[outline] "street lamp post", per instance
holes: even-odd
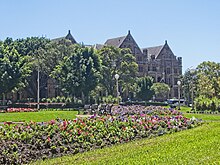
[[[118,104],[119,102],[119,88],[118,83],[119,75],[117,74],[115,74],[116,84],[116,89],[117,95],[116,96],[118,100]]]
[[[191,92],[192,96],[191,95],[192,98],[192,109],[190,110],[194,110],[194,88],[192,83],[192,90],[191,88],[192,92],[191,90],[192,94]]]
[[[190,73],[192,77],[191,82],[191,95],[192,105],[192,109],[190,110],[194,110],[194,82],[196,78],[196,74],[195,76],[196,72],[196,70],[194,69],[190,69]]]
[[[37,110],[39,110],[39,106],[40,94],[40,84],[39,80],[40,82],[39,73],[39,58],[38,60],[38,64],[37,77]]]
[[[178,110],[180,110],[180,91],[181,81],[177,81],[178,89]]]

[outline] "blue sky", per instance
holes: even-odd
[[[0,40],[4,40],[7,37],[12,37],[13,39],[30,37],[31,36],[45,36],[50,39],[58,37],[65,36],[69,29],[77,41],[87,44],[104,43],[107,39],[126,35],[129,29],[138,44],[141,48],[160,45],[164,44],[164,41],[167,40],[175,55],[183,57],[183,72],[191,66],[195,67],[200,63],[204,61],[211,61],[220,62],[220,0],[128,0],[40,0],[1,0],[0,7],[1,18],[0,25]]]

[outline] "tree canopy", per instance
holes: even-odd
[[[7,92],[19,90],[17,89],[24,87],[27,85],[26,81],[26,77],[31,73],[29,60],[29,56],[23,56],[20,54],[18,52],[12,44],[13,41],[10,39],[6,39],[5,42],[0,42],[0,83],[1,85],[0,90],[0,94],[6,94]]]
[[[94,50],[93,48],[89,48],[78,45],[73,45],[69,47],[71,49],[70,54],[67,54],[64,58],[56,67],[52,74],[53,77],[58,80],[61,86],[64,91],[65,92],[73,96],[78,96],[82,95],[84,98],[84,94],[88,99],[89,92],[95,88],[99,80],[100,74],[100,62],[99,58],[97,54]]]
[[[170,88],[167,84],[163,83],[154,83],[151,88],[154,92],[156,96],[156,98],[163,99],[165,99],[167,97],[168,93],[170,90]]]
[[[116,72],[119,76],[119,83],[121,95],[125,98],[130,96],[128,94],[134,92],[136,88],[135,87],[136,79],[138,68],[135,57],[131,54],[130,49],[123,49],[110,46],[104,46],[103,48],[98,51],[102,64],[102,77],[100,83],[104,86],[106,90],[109,95],[114,95],[116,81],[115,76]]]
[[[137,82],[139,89],[138,93],[137,91],[137,96],[140,100],[144,100],[147,101],[151,99],[154,93],[153,89],[151,88],[153,84],[153,78],[148,76],[146,77],[144,77],[138,78]]]

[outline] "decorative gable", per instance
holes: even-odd
[[[64,38],[69,40],[73,43],[71,44],[76,44],[77,43],[75,39],[73,37],[70,32],[70,31],[69,29],[67,36]]]
[[[127,35],[123,41],[120,46],[120,48],[130,48],[130,49],[133,55],[134,54],[138,59],[138,56],[142,56],[143,55],[141,51],[141,50],[132,36],[130,32],[130,30],[129,30]]]
[[[64,37],[63,37],[52,39],[52,41],[60,43],[63,43],[65,39],[66,39],[70,40],[72,44],[76,44],[77,42],[76,41],[70,32],[70,30],[69,30],[67,35]]]
[[[173,59],[176,59],[176,57],[172,51],[167,43],[167,41],[165,41],[165,43],[158,54],[156,58],[159,59],[171,59],[169,60]]]

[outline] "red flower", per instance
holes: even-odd
[[[50,142],[51,140],[49,136],[48,135],[47,141]]]

